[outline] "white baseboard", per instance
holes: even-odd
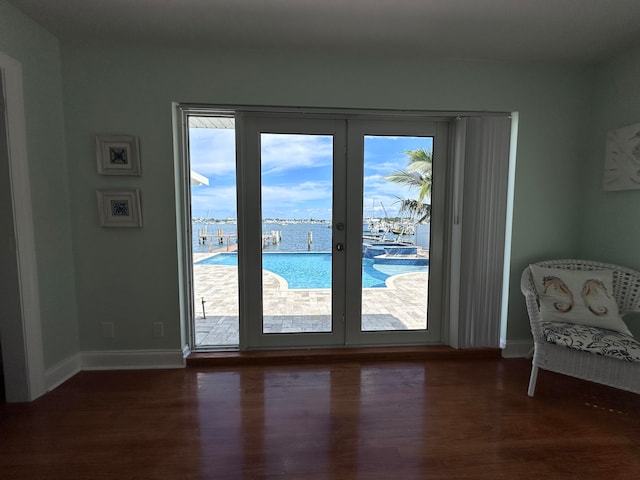
[[[191,353],[190,346],[187,344],[185,344],[182,350],[183,358],[186,359],[189,355]]]
[[[507,341],[505,348],[502,351],[502,358],[530,358],[533,345],[533,341]]]
[[[58,363],[45,371],[45,386],[47,391],[51,391],[79,372],[81,369],[81,355],[78,353]]]
[[[112,370],[145,369],[183,368],[186,364],[182,349],[174,350],[136,350],[114,351],[87,351],[81,352],[81,370]]]

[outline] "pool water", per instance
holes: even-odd
[[[268,270],[282,277],[288,282],[289,288],[296,289],[331,288],[331,254],[327,253],[267,253],[262,255],[263,261],[263,269]],[[414,272],[426,272],[428,267],[424,265],[398,264],[375,264],[373,259],[364,258],[363,262],[362,279],[363,288],[384,288],[386,279],[393,275]],[[197,262],[198,265],[218,265],[237,266],[237,253],[222,253]]]

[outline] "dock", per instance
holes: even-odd
[[[198,233],[199,243],[204,245],[208,243],[210,252],[214,252],[214,248],[217,250],[223,249],[226,245],[226,251],[235,251],[237,248],[237,234],[225,234],[222,229],[218,229],[218,233],[212,232],[208,232],[205,228],[201,228]],[[215,241],[215,247],[213,246]]]
[[[279,231],[272,231],[270,232],[262,235],[262,248],[264,249],[266,245],[270,244],[275,245],[279,244],[281,239],[281,232]]]
[[[219,229],[217,233],[207,231],[206,228],[201,228],[198,232],[199,243],[203,245],[209,244],[209,252],[225,250],[225,246],[227,251],[237,251],[237,234],[225,234],[222,229]],[[264,249],[267,244],[276,245],[280,243],[281,239],[281,231],[273,231],[262,235],[262,248]]]

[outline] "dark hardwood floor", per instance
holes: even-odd
[[[541,371],[535,398],[526,397],[529,361],[492,358],[459,360],[437,360],[306,364],[209,368],[195,365],[182,370],[159,370],[80,373],[49,394],[29,404],[0,404],[0,479],[352,479],[636,479],[640,471],[640,396]]]

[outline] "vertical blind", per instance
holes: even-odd
[[[504,268],[505,235],[507,220],[507,198],[509,174],[509,152],[511,129],[511,119],[503,117],[472,117],[457,120],[454,158],[458,165],[457,180],[460,193],[454,202],[453,237],[457,239],[459,258],[452,264],[459,272],[457,283],[451,290],[452,312],[457,313],[457,325],[451,331],[451,343],[458,348],[483,347],[499,347],[501,323]],[[456,323],[455,315],[451,322]]]

